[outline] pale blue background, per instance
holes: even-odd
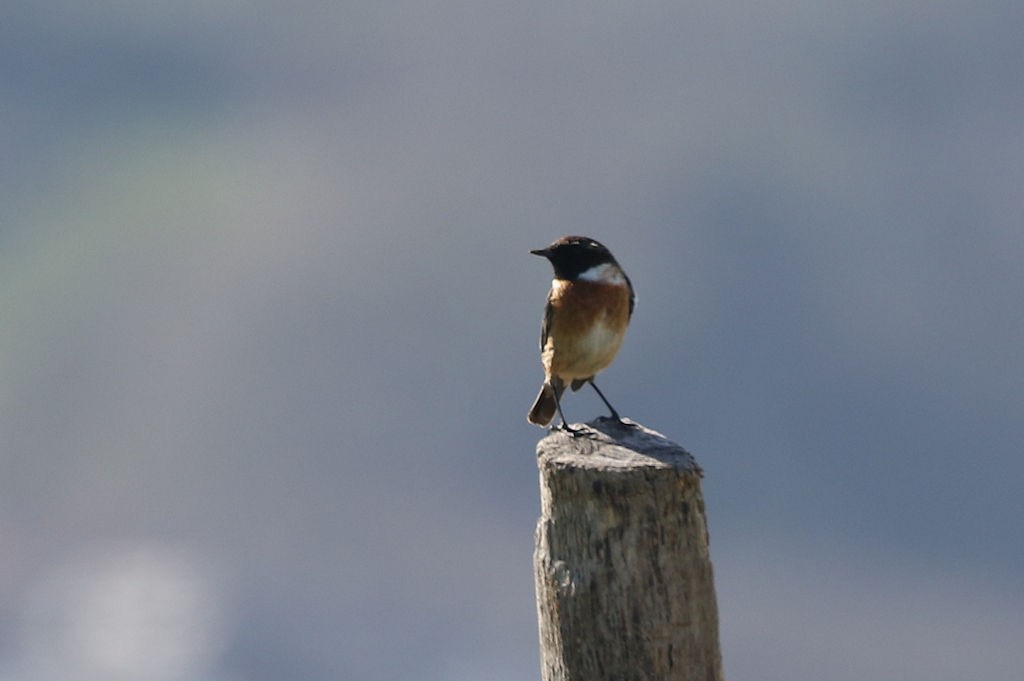
[[[531,558],[538,499],[533,445],[542,433],[524,420],[541,378],[536,342],[550,268],[527,251],[574,232],[604,240],[631,275],[640,297],[626,346],[600,384],[617,409],[687,446],[703,465],[727,679],[1017,679],[1024,664],[1024,77],[1024,5],[1016,1],[505,3],[432,2],[65,2],[9,2],[0,31],[0,678],[33,681],[531,680],[539,678]],[[601,414],[598,400],[585,393],[565,401],[573,421]]]

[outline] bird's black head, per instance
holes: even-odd
[[[577,236],[566,236],[557,240],[546,248],[529,251],[533,254],[545,257],[551,262],[557,278],[571,280],[576,278],[579,274],[597,266],[607,263],[617,263],[614,257],[606,247],[597,241],[587,237]]]

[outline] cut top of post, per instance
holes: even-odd
[[[566,467],[600,470],[627,469],[674,469],[678,473],[688,473],[702,476],[702,470],[692,455],[679,445],[658,432],[647,428],[628,419],[624,419],[624,425],[610,418],[600,418],[585,424],[574,424],[573,428],[578,428],[583,431],[575,437],[563,431],[554,430],[537,444],[537,453],[541,467],[561,468]]]

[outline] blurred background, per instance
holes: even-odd
[[[0,679],[42,681],[536,680],[539,676],[531,555],[538,503],[535,443],[544,433],[524,420],[542,377],[536,344],[551,268],[527,252],[569,233],[603,240],[632,276],[639,302],[623,351],[599,383],[617,409],[687,447],[703,465],[727,679],[1008,679],[1021,673],[1024,635],[1024,304],[1024,5],[1012,0],[628,3],[308,2],[15,2],[0,26]],[[565,401],[570,421],[587,421],[604,411],[589,391]]]

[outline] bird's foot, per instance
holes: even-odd
[[[625,421],[617,412],[613,412],[610,416],[603,416],[598,418],[603,421],[615,421],[620,426],[624,428],[636,428],[639,426],[635,423]]]
[[[573,438],[581,437],[587,434],[585,429],[573,428],[563,421],[560,425],[552,427],[551,431],[561,431]]]

